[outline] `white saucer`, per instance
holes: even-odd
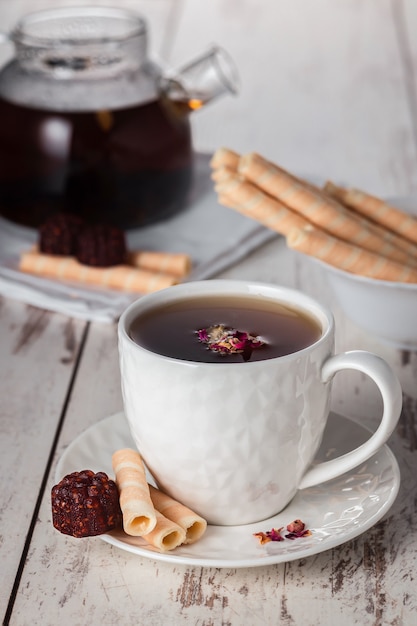
[[[141,556],[171,563],[212,567],[252,567],[279,563],[307,557],[332,548],[356,537],[377,523],[391,507],[398,493],[400,482],[400,473],[396,459],[388,447],[384,446],[379,452],[359,468],[327,483],[298,492],[290,504],[280,514],[258,523],[232,527],[209,526],[204,536],[194,544],[177,548],[173,552],[159,553],[139,538],[130,537],[121,531],[103,535],[99,538],[117,547]],[[114,450],[125,447],[135,447],[123,413],[118,413],[95,424],[78,436],[65,451],[56,468],[56,482],[69,473],[86,469],[105,472],[112,478],[111,458]],[[369,431],[356,422],[336,414],[331,413],[317,460],[329,460],[359,445],[369,437]],[[253,533],[283,527],[297,518],[301,519],[312,532],[312,536],[279,542],[271,542],[261,545]]]

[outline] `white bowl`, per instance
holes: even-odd
[[[353,322],[373,335],[402,349],[417,350],[417,284],[383,281],[355,275],[335,268],[323,262],[319,262],[320,266],[324,268],[330,285],[342,309]],[[417,214],[417,197],[389,199],[391,204],[410,213]]]
[[[373,335],[400,348],[412,350],[417,350],[417,284],[410,284],[377,280],[348,273],[323,263],[319,263],[326,269],[329,282],[338,302],[346,314],[353,322]]]

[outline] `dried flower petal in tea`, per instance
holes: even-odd
[[[209,350],[225,355],[230,354],[242,354],[243,360],[249,360],[253,350],[263,347],[264,343],[260,338],[245,331],[240,331],[226,326],[222,324],[218,324],[209,327],[197,330],[197,334],[199,341],[206,344]]]

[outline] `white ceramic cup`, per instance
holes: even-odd
[[[128,307],[119,320],[119,348],[124,409],[134,441],[148,468],[160,488],[207,519],[210,524],[239,525],[263,520],[277,513],[287,505],[297,491],[334,478],[358,466],[372,456],[387,440],[395,427],[401,413],[402,393],[399,382],[386,362],[376,355],[363,351],[353,351],[334,355],[334,322],[331,311],[303,293],[283,287],[243,281],[212,280],[178,285],[143,297]],[[209,363],[193,362],[162,356],[135,343],[128,334],[134,319],[157,306],[199,296],[211,297],[215,295],[254,296],[277,301],[304,312],[317,321],[322,331],[321,336],[315,343],[295,353],[267,360],[232,363]],[[335,373],[345,369],[359,370],[369,376],[380,390],[383,401],[383,414],[378,429],[363,445],[339,458],[319,464],[312,463],[321,442],[329,413],[331,381]]]

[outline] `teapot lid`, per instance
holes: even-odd
[[[96,77],[126,70],[136,70],[145,62],[147,53],[147,26],[143,17],[129,10],[106,7],[71,7],[43,10],[29,14],[21,19],[13,30],[10,37],[15,45],[17,59],[25,69],[48,73],[53,72],[56,78],[70,78],[76,75],[77,79],[89,78],[92,74]]]
[[[107,7],[72,7],[44,10],[31,13],[22,18],[11,33],[10,38],[16,49],[15,57],[0,73],[0,95],[15,103],[59,111],[79,111],[130,106],[154,100],[158,93],[157,80],[160,72],[158,67],[147,59],[147,24],[142,16],[130,10]]]

